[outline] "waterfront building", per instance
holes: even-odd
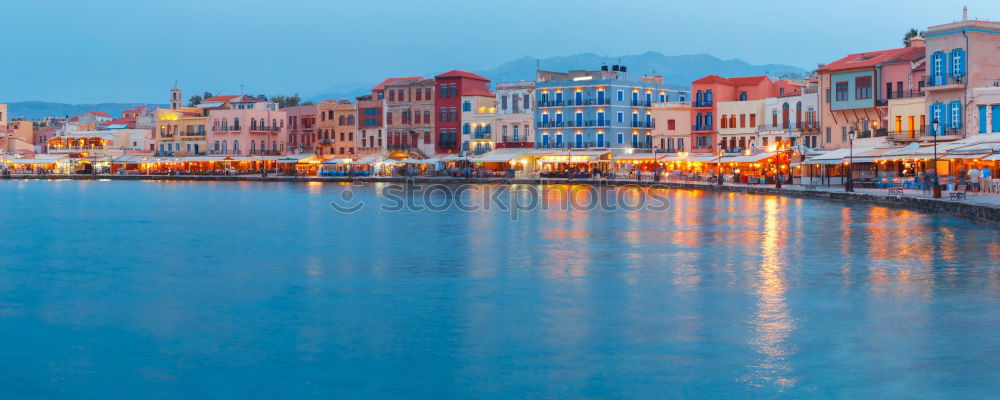
[[[461,111],[460,116],[462,123],[461,139],[462,143],[462,153],[468,155],[481,155],[492,150],[495,146],[494,126],[496,119],[497,100],[494,94],[488,91],[468,91],[465,95],[461,96]]]
[[[818,77],[803,82],[793,82],[783,81],[775,82],[778,91],[777,95],[763,99],[764,109],[758,122],[757,131],[758,141],[754,142],[764,149],[771,145],[777,150],[787,149],[791,146],[801,146],[801,149],[819,149],[820,142],[819,105],[819,84]]]
[[[357,154],[360,156],[365,155],[380,154],[384,151],[383,142],[383,127],[382,123],[383,113],[383,100],[374,100],[372,95],[365,95],[356,98],[357,110],[357,133],[355,145]]]
[[[653,102],[651,109],[651,113],[653,117],[653,139],[654,149],[671,153],[688,151],[688,147],[691,135],[691,102]]]
[[[929,27],[926,33],[926,53],[928,72],[924,90],[927,94],[928,122],[939,121],[939,130],[935,133],[941,139],[953,139],[991,131],[992,126],[987,123],[994,109],[992,104],[982,103],[972,103],[975,89],[1000,86],[1000,22],[969,20],[965,10],[961,21]]]
[[[14,153],[29,154],[35,152],[34,145],[35,128],[33,121],[23,120],[12,120],[8,121],[0,119],[0,153],[5,153],[10,154]],[[0,107],[0,111],[5,115],[1,118],[6,118],[6,110]]]
[[[436,135],[432,134],[434,145],[435,153],[444,153],[455,154],[459,152],[463,143],[461,130],[464,123],[462,116],[466,113],[460,110],[468,97],[488,97],[493,95],[489,90],[490,83],[488,79],[472,73],[457,70],[453,70],[435,76],[434,103],[434,110],[432,118]]]
[[[317,137],[316,126],[318,109],[316,105],[302,105],[300,106],[287,107],[281,110],[286,112],[287,118],[288,140],[287,146],[290,153],[314,152],[314,148],[317,142]]]
[[[536,148],[570,148],[609,147],[624,149],[652,148],[652,132],[654,125],[651,111],[653,102],[687,101],[688,92],[673,89],[664,84],[662,76],[644,76],[637,79],[629,77],[626,66],[613,65],[610,69],[606,66],[597,71],[573,70],[565,73],[544,71],[536,72],[536,109],[535,114],[536,136]]]
[[[821,138],[820,149],[835,149],[849,146],[849,133],[853,128],[857,133],[857,138],[887,136],[888,100],[892,98],[920,97],[922,88],[921,82],[924,73],[922,61],[924,57],[923,40],[912,40],[909,47],[852,54],[819,68],[817,72],[819,76]]]
[[[401,78],[385,84],[384,89],[385,124],[387,135],[387,146],[389,150],[395,151],[416,152],[422,158],[432,157],[435,152],[434,138],[435,116],[435,79]]]
[[[755,125],[760,118],[762,110],[755,102],[753,106],[745,105],[732,105],[740,110],[727,110],[727,133],[731,133],[724,142],[719,135],[721,119],[719,111],[719,102],[739,102],[754,101],[776,96],[781,92],[769,78],[762,76],[731,78],[724,78],[714,75],[710,75],[692,82],[693,99],[692,103],[691,152],[715,154],[720,151],[738,148],[732,140],[741,134],[746,142],[749,136],[745,127]],[[729,120],[737,111],[741,112],[746,122],[742,130],[729,131]]]
[[[534,146],[534,113],[535,103],[534,98],[535,82],[531,81],[518,81],[496,83],[497,112],[494,127],[494,142],[496,148],[530,148]]]
[[[210,144],[210,153],[214,155],[284,155],[287,147],[287,112],[278,109],[275,103],[263,99],[245,95],[240,96],[218,96],[205,99],[199,107],[203,107],[208,118],[208,126],[206,142]],[[190,129],[185,129],[185,135],[191,135]]]
[[[400,81],[414,81],[423,79],[419,77],[406,77],[402,78],[388,78],[372,89],[370,95],[362,96],[357,98],[357,113],[358,133],[356,141],[358,155],[368,155],[383,154],[387,148],[389,140],[386,130],[386,86],[392,83]]]
[[[47,144],[48,140],[55,137],[58,133],[61,127],[57,125],[48,125],[46,126],[42,126],[35,129],[33,144],[34,144],[33,149],[35,153],[42,154],[47,153]],[[153,145],[153,141],[147,140],[147,144],[151,146]]]
[[[974,119],[975,130],[972,132],[977,134],[1000,133],[1000,85],[988,87],[974,88],[972,91],[971,103],[976,112]]]
[[[317,113],[319,117],[317,123],[317,130],[319,139],[315,154],[319,156],[336,154],[350,157],[355,155],[355,138],[357,109],[355,104],[345,99],[333,101],[330,100],[317,104]]]

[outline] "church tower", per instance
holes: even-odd
[[[170,91],[170,110],[177,110],[181,108],[183,104],[182,90],[175,85]]]

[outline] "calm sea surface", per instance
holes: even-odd
[[[548,210],[523,213],[514,221],[503,211],[382,212],[372,205],[351,216],[335,213],[328,204],[350,186],[336,184],[163,182],[0,181],[0,399],[218,398],[1000,398],[1000,231],[953,217],[874,206],[762,196],[669,191],[670,210],[633,212]],[[353,188],[353,201],[375,202],[384,185]]]

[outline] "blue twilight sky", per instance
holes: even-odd
[[[751,63],[783,63],[810,69],[850,52],[897,47],[906,29],[959,20],[963,3],[969,6],[972,18],[1000,20],[1000,0],[971,0],[964,2],[910,0],[768,1],[580,0],[576,1],[508,0],[502,2],[425,0],[415,1],[261,0],[98,0],[0,0],[0,29],[4,55],[0,60],[0,102],[39,100],[76,103],[119,102],[165,102],[168,90],[177,79],[188,95],[208,90],[218,93],[237,93],[242,82],[250,93],[311,95],[338,85],[374,81],[383,77],[428,74],[452,69],[481,70],[524,56],[545,57],[592,52],[603,55],[637,54],[651,50],[670,55],[708,53],[724,59],[739,58]]]

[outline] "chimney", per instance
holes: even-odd
[[[920,36],[916,36],[910,39],[910,47],[925,47],[925,44],[926,40],[924,37]]]
[[[965,21],[969,20],[968,19],[968,8],[967,6],[963,6],[963,16],[962,20]]]

